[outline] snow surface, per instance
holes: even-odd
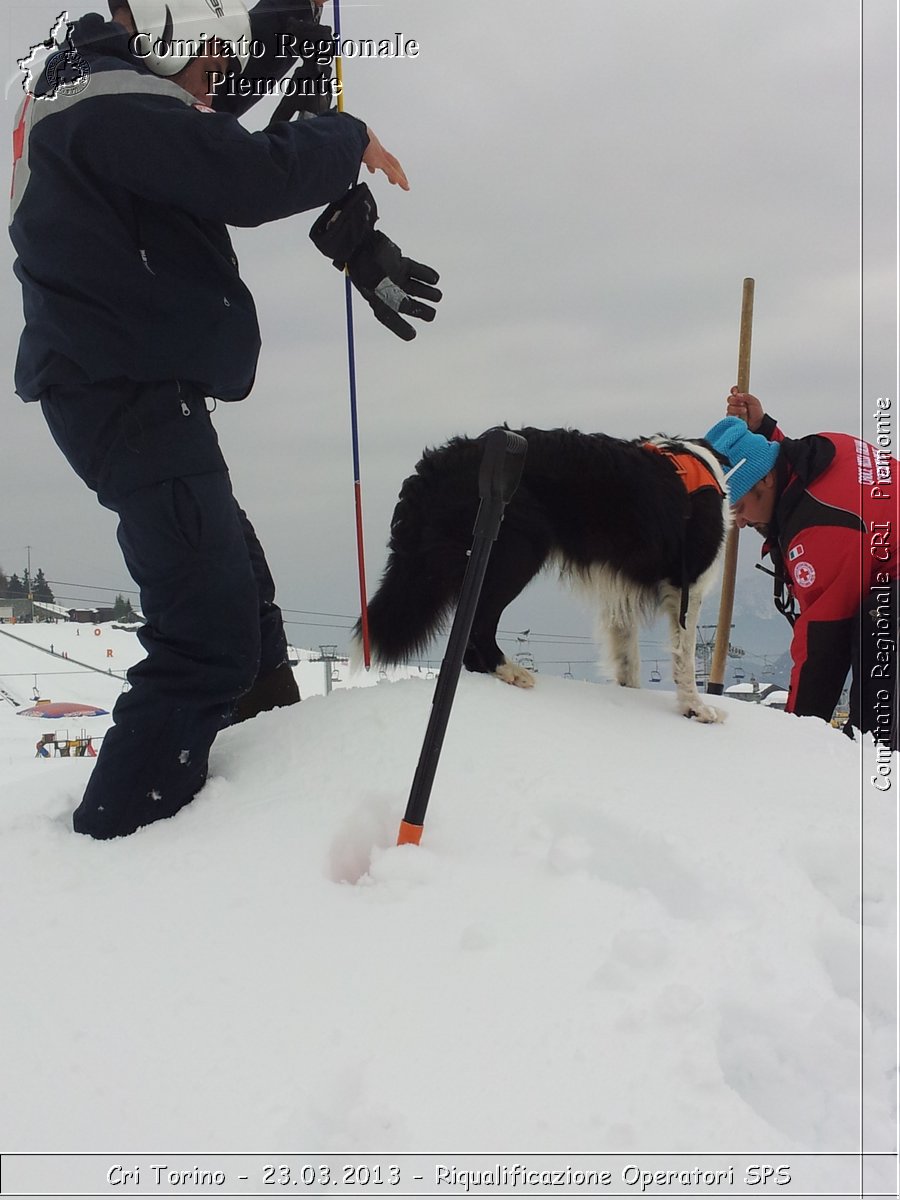
[[[859,747],[823,724],[724,698],[728,722],[706,727],[677,716],[672,695],[544,677],[526,692],[485,677],[462,677],[420,847],[395,845],[435,686],[425,677],[339,690],[224,732],[214,747],[209,785],[182,813],[125,839],[100,844],[72,833],[69,820],[92,766],[91,759],[33,758],[36,737],[60,723],[22,717],[0,696],[0,878],[4,894],[5,1042],[2,1126],[8,1151],[166,1149],[467,1150],[858,1150],[862,1111],[867,1149],[896,1149],[896,1033],[897,758],[887,765],[888,791],[873,788]],[[6,626],[0,634],[0,686],[24,708],[36,683],[44,698],[112,704],[123,683],[117,673],[141,654],[135,635],[106,626]],[[76,725],[102,733],[108,718],[79,718]]]

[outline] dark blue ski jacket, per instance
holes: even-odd
[[[255,226],[330,203],[354,184],[368,140],[365,124],[346,114],[330,113],[304,121],[274,123],[264,132],[248,132],[236,117],[253,102],[221,97],[209,109],[172,81],[155,76],[129,51],[129,35],[118,25],[91,13],[73,25],[71,36],[86,85],[49,94],[46,73],[21,106],[15,131],[10,234],[18,257],[14,269],[22,285],[25,323],[15,370],[15,390],[26,401],[38,401],[54,385],[79,387],[118,377],[140,382],[174,380],[192,383],[205,394],[227,400],[242,399],[251,389],[261,343],[254,302],[241,278],[226,226]],[[295,6],[293,0],[261,0],[251,12],[253,36],[269,48],[268,57],[250,60],[245,75],[278,78],[291,66],[291,59],[275,59],[278,35]]]

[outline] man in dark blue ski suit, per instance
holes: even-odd
[[[332,110],[306,120],[273,122],[266,131],[250,133],[236,119],[254,100],[209,93],[210,71],[278,79],[293,62],[284,55],[286,21],[316,13],[308,0],[261,0],[249,15],[238,0],[111,1],[112,22],[92,13],[69,27],[66,52],[47,58],[42,76],[29,87],[15,129],[10,233],[17,255],[15,271],[22,285],[25,323],[15,370],[15,388],[24,401],[39,402],[53,437],[78,475],[119,518],[118,541],[139,591],[146,624],[139,635],[148,657],[131,670],[74,822],[75,830],[99,838],[115,838],[180,810],[205,783],[211,742],[224,725],[300,699],[287,659],[282,619],[262,547],[234,496],[205,399],[241,400],[252,388],[261,341],[253,301],[241,278],[225,225],[254,226],[338,201],[355,183],[361,162],[406,187],[402,169],[361,120]],[[177,58],[179,24],[195,32],[201,19],[205,40]],[[246,33],[265,53],[250,57],[234,33]]]

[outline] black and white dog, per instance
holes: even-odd
[[[495,639],[502,612],[542,568],[552,564],[574,586],[586,591],[608,633],[616,680],[623,686],[640,687],[639,625],[664,610],[671,620],[673,668],[679,712],[707,723],[723,720],[724,713],[700,700],[695,680],[695,642],[700,603],[715,577],[730,520],[725,480],[718,458],[704,442],[672,440],[661,435],[630,441],[572,430],[520,429],[528,444],[522,480],[508,507],[490,560],[464,661],[470,671],[493,673],[512,685],[531,687],[533,674],[506,659]],[[478,472],[483,450],[482,440],[462,437],[425,452],[414,473],[403,483],[393,517],[386,570],[367,610],[374,659],[393,665],[421,654],[448,619],[460,595],[478,504]]]

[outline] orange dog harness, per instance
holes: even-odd
[[[720,496],[725,494],[707,463],[687,451],[679,453],[667,450],[655,443],[644,442],[642,448],[665,456],[672,462],[685,489],[690,494],[708,487],[714,488]]]
[[[707,488],[713,488],[720,497],[724,497],[724,492],[708,464],[688,452],[675,452],[667,450],[655,443],[643,442],[642,448],[665,456],[671,461],[685,489],[689,495]],[[683,558],[682,560],[681,602],[679,616],[679,622],[682,628],[686,628],[686,617],[690,595],[690,587]]]

